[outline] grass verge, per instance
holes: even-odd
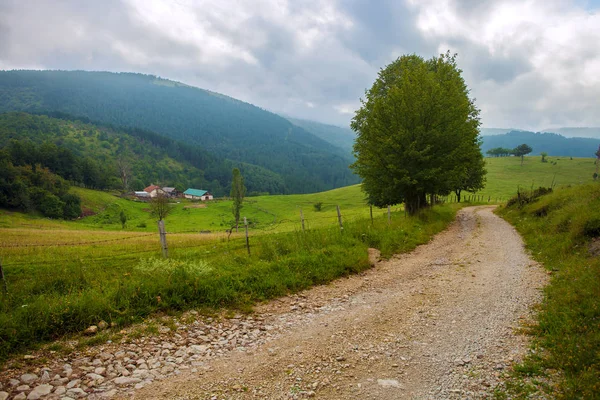
[[[513,224],[521,234],[533,257],[545,265],[552,275],[551,283],[547,286],[537,325],[533,326],[531,331],[534,336],[532,352],[522,364],[516,366],[504,392],[499,392],[498,397],[526,398],[536,392],[544,393],[552,398],[576,399],[580,398],[593,399],[600,398],[600,185],[594,184],[561,189],[531,200],[526,204],[517,204],[499,210],[499,214]]]
[[[342,276],[362,271],[370,267],[367,252],[368,247],[378,247],[384,256],[411,250],[445,228],[454,219],[458,204],[437,206],[413,217],[406,217],[401,213],[393,213],[390,226],[385,217],[376,218],[372,224],[370,220],[359,219],[345,223],[343,231],[335,227],[262,235],[251,238],[251,255],[247,254],[244,238],[235,235],[229,241],[222,237],[201,240],[199,235],[173,235],[170,240],[170,259],[158,258],[156,240],[142,234],[132,240],[111,240],[96,242],[88,246],[71,246],[70,242],[79,238],[83,231],[61,231],[56,236],[54,246],[45,239],[42,247],[18,247],[19,243],[29,242],[40,233],[35,230],[8,230],[3,240],[3,259],[9,292],[0,298],[0,360],[66,334],[78,332],[102,320],[120,327],[139,321],[153,312],[183,310],[197,307],[251,309],[253,303],[304,289],[316,284],[323,284]],[[148,245],[155,249],[140,256]]]

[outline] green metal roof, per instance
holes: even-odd
[[[189,188],[184,192],[184,195],[189,195],[196,196],[200,197],[206,195],[204,194],[209,193],[205,190],[201,190]]]

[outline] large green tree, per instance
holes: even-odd
[[[428,60],[416,55],[404,55],[380,71],[378,77],[366,96],[350,125],[357,134],[354,150],[356,161],[351,167],[363,178],[362,186],[371,205],[382,206],[403,203],[410,214],[427,205],[427,196],[445,195],[457,189],[475,191],[483,187],[485,170],[479,146],[479,111],[469,96],[469,92],[456,62],[456,56],[448,53]]]

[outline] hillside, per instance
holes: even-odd
[[[579,137],[567,138],[555,133],[541,132],[537,133],[526,131],[514,131],[505,134],[489,136],[483,136],[483,143],[481,147],[484,154],[490,149],[498,147],[509,148],[514,148],[519,145],[525,143],[532,147],[532,154],[539,155],[542,151],[554,156],[585,157],[593,157],[600,144],[600,139],[584,138]]]
[[[336,146],[344,150],[345,154],[351,155],[353,149],[354,141],[356,137],[355,132],[348,128],[345,128],[333,125],[325,124],[314,121],[285,117],[295,125],[300,127],[335,146]]]
[[[260,167],[244,164],[236,164],[215,157],[198,147],[188,145],[142,130],[119,130],[71,119],[61,119],[23,113],[0,114],[0,149],[5,148],[12,156],[14,165],[34,165],[38,163],[64,178],[81,186],[100,189],[120,189],[124,186],[120,178],[120,167],[129,170],[128,189],[141,190],[152,183],[177,187],[181,190],[191,187],[204,188],[219,196],[227,195],[233,166],[238,166],[246,176],[246,184],[249,191],[280,193],[285,191],[282,177]]]
[[[37,112],[62,112],[117,126],[124,126],[149,130],[186,143],[200,146],[217,158],[261,166],[281,176],[284,181],[286,193],[308,193],[356,183],[358,179],[347,167],[353,161],[344,151],[295,125],[283,118],[254,106],[226,96],[148,75],[125,73],[70,71],[1,71],[0,76],[0,112],[16,111]]]

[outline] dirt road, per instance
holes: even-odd
[[[254,349],[235,352],[212,360],[197,372],[154,382],[135,393],[135,398],[144,399],[178,398],[185,399],[259,398],[270,399],[306,398],[335,399],[396,399],[485,398],[489,396],[503,371],[526,352],[526,338],[516,332],[521,320],[528,317],[530,307],[541,299],[540,289],[546,281],[546,273],[526,255],[521,239],[511,226],[493,214],[491,207],[471,207],[461,211],[451,228],[411,253],[377,263],[376,267],[364,274],[339,280],[332,284],[308,290],[300,295],[271,302],[258,308],[258,315],[275,324],[287,323],[286,327],[278,337]]]

